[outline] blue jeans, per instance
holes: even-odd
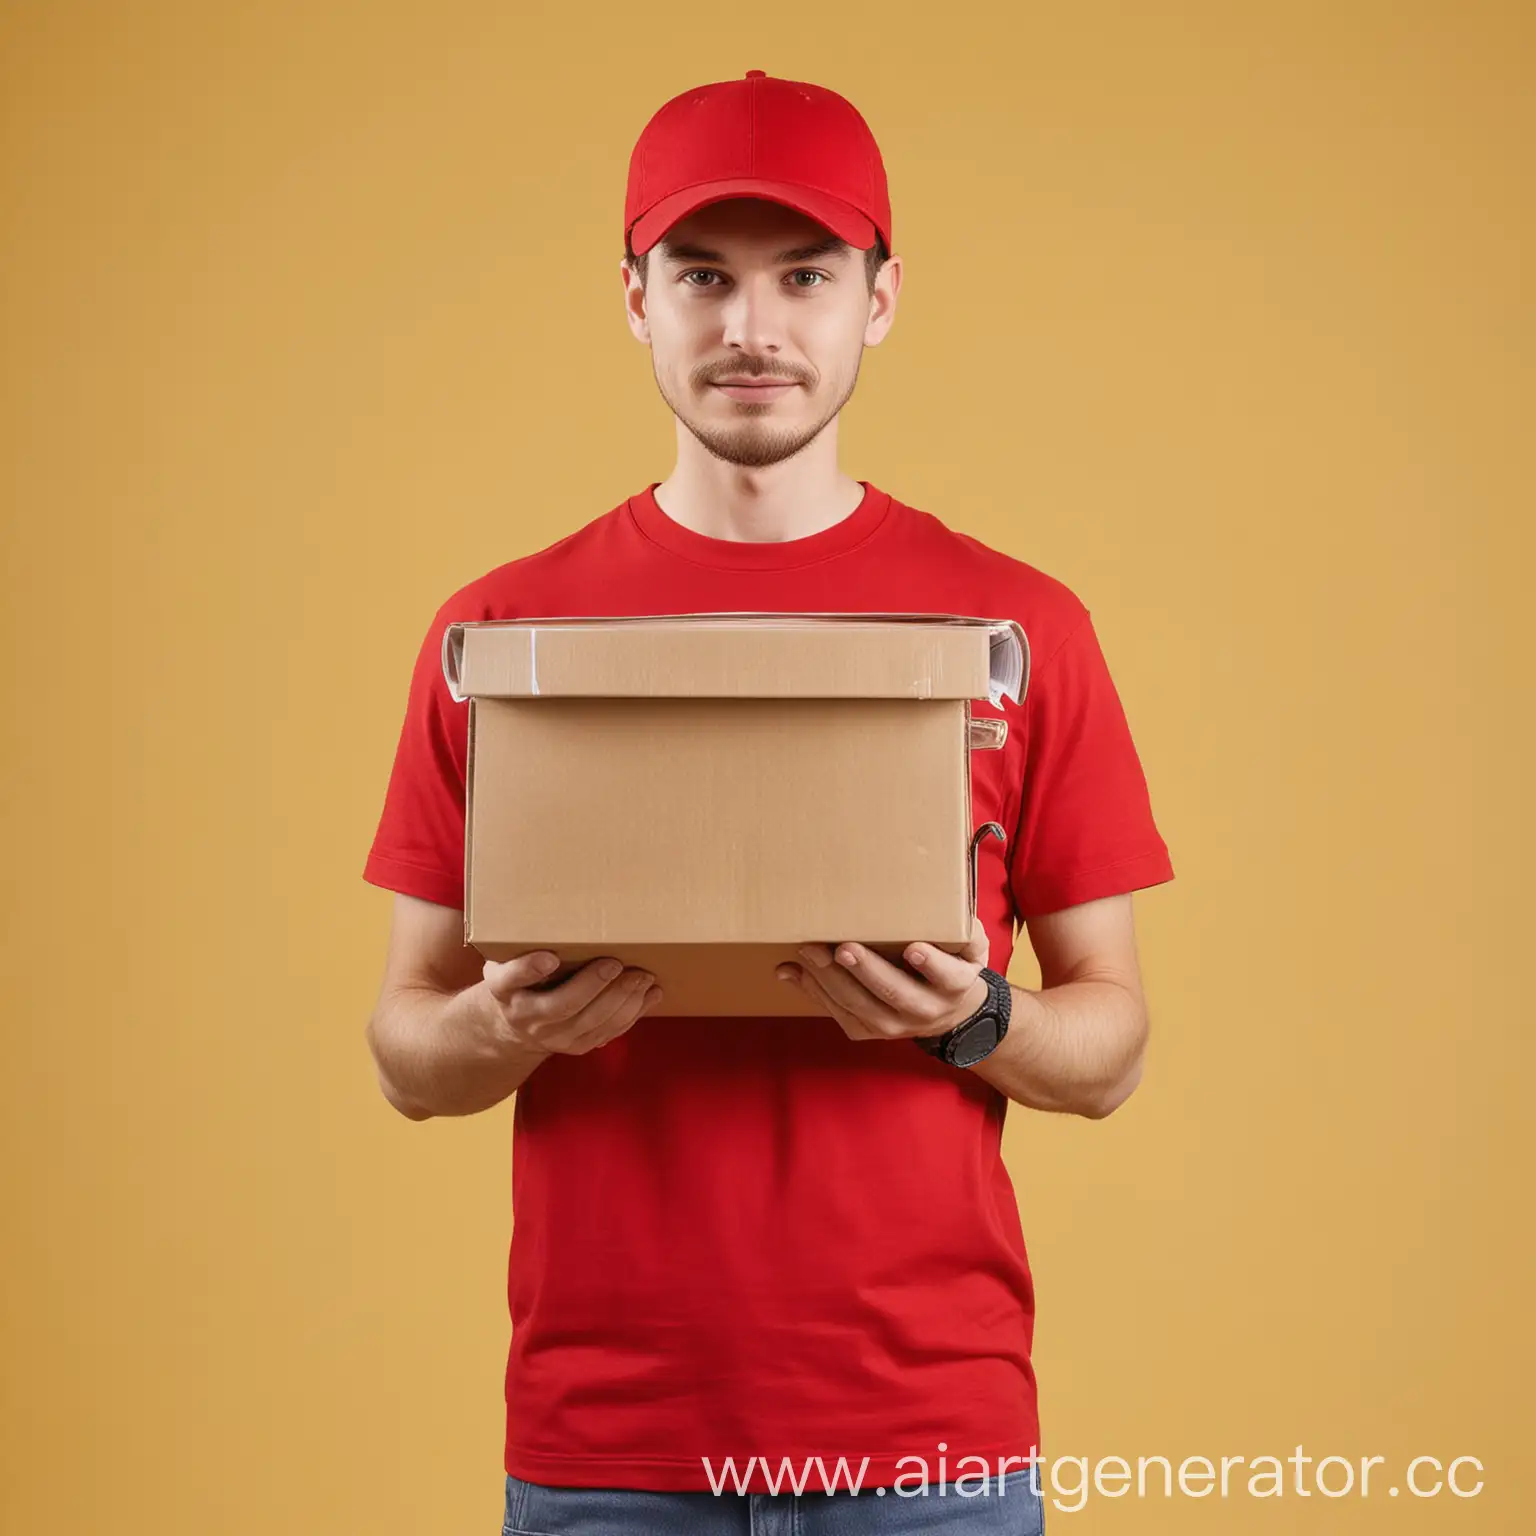
[[[1030,1467],[1010,1471],[1001,1481],[992,1476],[983,1492],[978,1475],[916,1493],[865,1487],[856,1495],[843,1486],[831,1494],[809,1484],[805,1493],[667,1492],[548,1486],[506,1476],[503,1536],[714,1536],[915,1536],[936,1530],[954,1536],[1043,1536],[1043,1496],[1032,1485]]]

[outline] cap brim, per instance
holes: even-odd
[[[863,250],[874,245],[878,231],[872,220],[841,199],[802,186],[756,178],[740,178],[697,184],[665,198],[641,215],[629,232],[630,247],[637,256],[647,251],[676,223],[701,207],[742,196],[780,203],[810,217],[855,248]]]

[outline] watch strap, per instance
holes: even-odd
[[[1006,1033],[1011,1011],[1011,989],[1005,977],[988,967],[984,967],[979,974],[987,986],[988,996],[968,1018],[959,1022],[942,1035],[913,1037],[920,1048],[929,1054],[953,1064],[956,1044],[984,1017],[996,1023],[996,1046]]]

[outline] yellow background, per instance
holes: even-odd
[[[764,7],[426,3],[28,4],[3,10],[3,314],[5,1378],[0,1526],[19,1533],[491,1532],[499,1521],[510,1104],[473,1119],[409,1125],[379,1097],[362,1035],[378,982],[390,898],[361,882],[420,634],[456,585],[565,534],[671,468],[673,425],[622,317],[618,264],[626,155],[649,112],[686,86],[758,69],[835,86],[859,104],[884,146],[907,281],[889,342],[870,354],[843,423],[843,468],[1068,582],[1094,611],[1179,876],[1136,904],[1155,1035],[1145,1084],[1103,1124],[1014,1110],[1006,1140],[1039,1289],[1038,1371],[1050,1454],[1145,1455],[1479,1456],[1488,1486],[1477,1499],[1350,1498],[1091,1500],[1048,1531],[1527,1531],[1531,1332],[1531,565],[1536,18],[1522,3],[1246,3]]]

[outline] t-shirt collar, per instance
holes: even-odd
[[[860,481],[865,493],[853,511],[837,523],[806,536],[784,541],[740,541],[710,537],[685,526],[661,509],[654,495],[658,481],[627,500],[628,511],[643,535],[656,544],[696,564],[720,568],[760,570],[782,570],[814,564],[849,551],[870,538],[884,524],[891,506],[891,497],[867,481]]]

